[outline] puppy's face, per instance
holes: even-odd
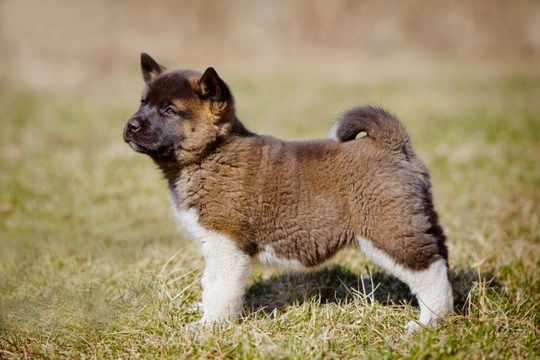
[[[169,161],[182,162],[201,154],[209,145],[213,143],[221,136],[225,135],[234,117],[234,106],[232,97],[227,86],[219,77],[213,68],[208,68],[204,74],[188,70],[180,70],[170,71],[156,62],[148,54],[142,54],[141,59],[142,72],[146,85],[142,95],[140,108],[128,121],[124,129],[124,139],[135,151],[149,155],[157,162]]]

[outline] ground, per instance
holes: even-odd
[[[122,127],[138,104],[138,90],[127,89],[119,102],[113,96],[33,90],[4,90],[0,99],[0,242],[0,358],[108,357],[255,358],[536,358],[540,353],[540,227],[539,223],[540,153],[540,76],[518,67],[474,76],[457,76],[458,72],[443,77],[370,80],[365,83],[340,77],[272,74],[222,76],[227,79],[237,99],[239,116],[250,130],[293,140],[325,137],[333,119],[348,106],[363,103],[378,103],[399,116],[411,134],[414,146],[432,174],[436,207],[447,235],[456,306],[455,313],[436,330],[426,330],[409,336],[403,326],[418,315],[408,289],[353,250],[341,253],[325,267],[308,274],[291,274],[255,268],[247,292],[244,318],[219,328],[201,329],[187,326],[201,316],[190,306],[201,298],[200,279],[203,263],[197,246],[176,231],[170,212],[165,183],[149,158],[133,152],[122,140]],[[141,82],[134,66],[133,83]]]

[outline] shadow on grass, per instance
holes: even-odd
[[[307,273],[287,273],[274,276],[269,279],[257,281],[248,288],[245,300],[245,312],[250,313],[261,311],[268,313],[275,311],[282,311],[290,306],[307,302],[314,299],[324,303],[347,303],[363,297],[376,301],[384,305],[407,304],[417,307],[417,302],[406,284],[392,276],[381,272],[374,273],[369,276],[358,275],[341,266],[334,266]],[[478,274],[474,269],[456,269],[451,271],[451,275],[454,297],[454,308],[456,314],[465,315],[468,307],[469,295],[479,281],[485,281],[488,287],[499,288],[498,284],[490,274]]]

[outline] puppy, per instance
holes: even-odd
[[[420,320],[407,324],[412,331],[423,325],[432,325],[453,310],[453,297],[449,279],[445,238],[432,202],[431,186],[428,171],[413,151],[408,134],[398,119],[382,109],[370,106],[355,108],[345,113],[333,126],[330,139],[299,142],[287,142],[268,136],[257,135],[247,130],[235,115],[235,102],[229,88],[212,67],[202,74],[188,70],[168,70],[143,52],[141,56],[142,75],[146,84],[139,109],[128,121],[124,129],[124,140],[137,152],[149,155],[159,167],[168,184],[173,212],[179,227],[198,242],[205,260],[203,278],[202,323],[214,322],[234,317],[240,313],[252,261],[294,269],[312,268],[331,258],[338,250],[350,246],[358,247],[372,261],[407,284],[419,300]],[[368,135],[357,139],[362,131]]]

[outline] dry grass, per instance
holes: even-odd
[[[306,13],[304,23],[289,21],[283,31],[296,37],[281,41],[272,18],[284,12],[294,16],[304,8],[285,1],[257,28],[257,17],[230,29],[234,17],[228,16],[206,35],[204,28],[220,11],[205,12],[208,7],[183,12],[183,21],[199,13],[194,30],[201,38],[200,49],[188,37],[179,37],[179,45],[170,46],[190,25],[183,22],[178,30],[164,20],[175,14],[167,2],[147,11],[138,1],[130,17],[122,18],[124,2],[97,2],[85,11],[89,17],[71,32],[82,8],[2,0],[0,7],[1,88],[0,102],[0,358],[343,358],[537,358],[540,354],[540,173],[538,162],[540,151],[540,72],[530,64],[537,60],[537,3],[518,1],[516,7],[491,8],[484,17],[481,4],[452,8],[424,7],[429,19],[419,23],[418,6],[402,3],[391,10],[395,20],[378,32],[347,32],[356,17],[346,17],[335,32],[309,32],[319,21],[329,24],[349,3],[340,1],[334,12]],[[292,140],[325,137],[332,120],[344,107],[366,102],[382,105],[401,117],[411,133],[416,150],[432,172],[437,209],[448,237],[457,313],[437,329],[408,336],[402,326],[417,315],[409,290],[352,250],[339,254],[329,265],[310,274],[283,274],[256,268],[247,291],[244,318],[221,327],[202,329],[187,326],[201,316],[190,308],[201,297],[199,281],[203,264],[196,245],[178,234],[170,217],[166,186],[150,160],[131,151],[121,140],[122,125],[136,108],[142,85],[137,66],[137,52],[145,50],[171,65],[202,67],[213,64],[230,84],[237,99],[240,117],[251,130]],[[380,23],[384,13],[375,3],[363,2],[361,14],[374,14],[363,26]],[[467,28],[451,24],[462,14],[477,28],[466,42]],[[425,31],[440,19],[448,19],[447,27],[457,33]],[[389,36],[394,27],[408,35],[397,46]],[[260,37],[246,40],[242,33],[258,28]],[[133,30],[130,19],[146,25]],[[21,14],[37,27],[25,27]],[[251,52],[233,47],[244,42]],[[237,5],[235,12],[243,15],[247,8]],[[342,37],[341,43],[333,47],[332,39]],[[229,44],[230,52],[215,44]],[[223,30],[223,37],[216,36],[214,29]],[[504,51],[512,55],[492,57]]]
[[[244,320],[211,330],[192,329],[187,326],[201,315],[191,311],[189,306],[200,298],[199,278],[203,264],[195,245],[178,235],[169,216],[165,185],[149,159],[133,153],[121,140],[121,128],[134,106],[103,105],[100,97],[8,92],[2,98],[1,117],[6,120],[1,136],[0,207],[1,264],[0,299],[0,348],[4,357],[80,357],[299,358],[372,357],[376,358],[471,357],[534,358],[539,352],[539,197],[540,173],[537,164],[540,107],[534,100],[540,96],[540,78],[517,75],[503,75],[478,81],[456,80],[438,84],[398,83],[358,85],[299,78],[232,78],[230,83],[236,94],[242,117],[251,129],[288,138],[324,137],[332,118],[344,105],[368,98],[400,114],[413,136],[414,143],[433,174],[437,206],[449,238],[450,262],[454,279],[456,314],[437,331],[426,331],[409,338],[401,326],[416,316],[408,289],[367,262],[357,251],[342,252],[327,268],[308,275],[275,274],[257,268],[248,289]]]

